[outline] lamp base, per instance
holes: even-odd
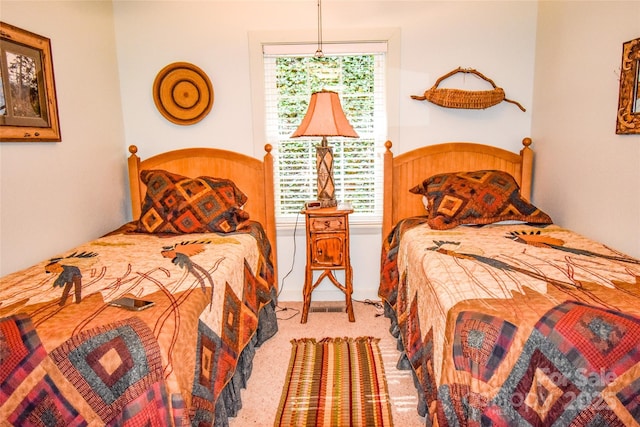
[[[335,199],[325,199],[323,200],[322,199],[318,200],[320,203],[322,208],[336,207],[337,205],[337,200]]]
[[[322,145],[316,147],[317,187],[318,192],[317,194],[318,200],[321,204],[321,207],[334,207],[338,205],[335,197],[335,190],[333,174],[333,149],[326,144],[326,137],[323,137]]]

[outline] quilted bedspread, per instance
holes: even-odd
[[[523,224],[474,227],[460,226],[447,231],[430,230],[422,217],[400,221],[383,245],[380,295],[392,310],[392,317],[428,412],[427,423],[441,426],[472,425],[627,426],[640,424],[640,261],[558,226],[535,227]]]
[[[240,353],[256,332],[259,310],[273,298],[274,279],[270,245],[260,225],[253,223],[242,232],[224,234],[152,235],[129,232],[130,226],[78,247],[57,257],[0,279],[0,425],[129,425],[133,426],[210,425],[214,421],[216,400],[234,372]],[[120,296],[131,296],[155,302],[153,306],[141,311],[131,311],[107,304]]]

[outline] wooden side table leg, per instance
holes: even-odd
[[[310,307],[312,288],[312,272],[308,267],[305,271],[305,281],[303,289],[303,309],[301,319],[301,323],[306,323]]]
[[[355,318],[353,310],[352,297],[353,286],[352,283],[352,269],[350,265],[345,271],[345,275],[346,293],[345,291],[346,299],[346,309],[348,316],[350,322],[355,322]]]

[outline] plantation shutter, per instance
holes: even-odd
[[[263,45],[263,56],[265,81],[266,123],[267,142],[273,145],[276,216],[279,223],[292,222],[307,201],[316,199],[316,159],[315,146],[320,143],[321,138],[290,138],[306,112],[311,93],[324,89],[334,91],[339,94],[344,112],[360,138],[349,138],[329,137],[328,141],[334,152],[334,175],[337,201],[350,201],[354,208],[351,223],[380,222],[382,210],[382,158],[386,134],[385,91],[386,43],[323,44],[324,58],[315,58],[311,52],[315,52],[316,45],[301,45],[281,44]]]

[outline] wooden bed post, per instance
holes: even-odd
[[[520,152],[522,158],[521,181],[520,180],[521,188],[521,195],[528,201],[532,200],[531,199],[532,167],[533,167],[533,150],[529,147],[532,142],[531,138],[527,137],[522,140],[523,147],[524,146]]]
[[[138,150],[136,145],[129,145],[129,151],[131,154],[128,159],[128,167],[130,188],[130,192],[132,215],[132,219],[135,220],[140,219],[142,203],[141,196],[139,172],[140,163],[140,159],[136,154]]]
[[[393,153],[391,152],[392,142],[388,140],[385,143],[386,150],[384,154],[383,163],[383,212],[393,212],[392,208],[393,200],[393,183],[394,179],[393,174]],[[383,215],[382,230],[382,236],[383,242],[391,230],[393,223],[396,220],[390,215]]]
[[[277,266],[276,237],[275,206],[274,185],[273,162],[273,157],[271,153],[273,147],[271,144],[267,144],[263,147],[266,153],[263,160],[264,168],[265,205],[267,208],[265,215],[266,223],[264,224],[264,228],[272,247],[273,262],[275,286],[277,291],[279,289],[278,284]]]

